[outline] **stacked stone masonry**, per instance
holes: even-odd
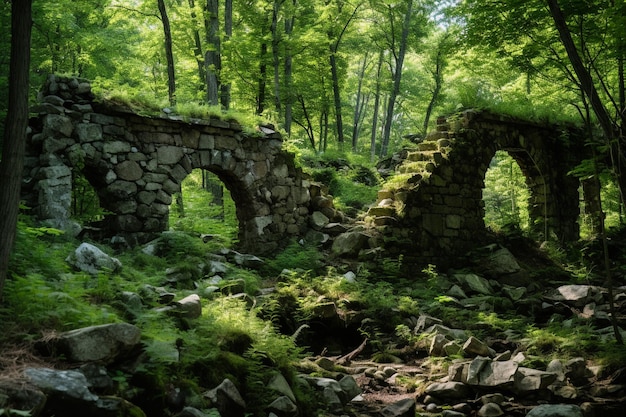
[[[73,174],[80,170],[97,192],[101,206],[109,212],[102,224],[106,235],[123,237],[131,243],[141,243],[168,229],[168,214],[173,195],[180,191],[182,182],[193,169],[202,168],[215,173],[229,190],[235,203],[239,227],[239,240],[244,249],[258,253],[272,252],[290,236],[296,237],[306,232],[309,215],[310,185],[299,168],[295,167],[293,155],[283,151],[281,135],[265,127],[254,134],[247,134],[237,122],[213,118],[209,120],[190,119],[164,114],[157,116],[141,116],[122,105],[96,100],[87,81],[50,75],[39,97],[39,103],[30,110],[32,114],[23,189],[23,198],[40,220],[49,220],[56,227],[65,228],[69,222]]]
[[[579,238],[579,180],[568,174],[582,159],[582,137],[577,129],[568,127],[533,123],[487,112],[470,110],[448,117],[439,117],[438,128],[413,150],[408,152],[402,163],[398,166],[396,175],[402,177],[397,188],[380,190],[377,205],[369,210],[369,222],[379,232],[388,254],[402,254],[405,261],[443,265],[450,264],[478,244],[487,235],[484,222],[485,211],[482,196],[485,174],[497,149],[507,151],[519,165],[525,177],[530,193],[529,205],[531,232],[540,240],[574,241]],[[569,136],[567,141],[562,141],[563,135]]]

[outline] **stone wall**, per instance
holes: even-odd
[[[239,239],[245,250],[258,253],[270,252],[285,242],[306,232],[309,215],[310,194],[309,186],[300,169],[295,167],[293,155],[282,150],[282,137],[269,128],[261,128],[254,134],[246,133],[236,121],[213,118],[209,120],[189,119],[163,113],[157,116],[139,115],[122,105],[95,99],[88,81],[51,75],[39,95],[39,104],[30,109],[34,116],[30,124],[33,133],[28,140],[23,198],[36,216],[56,227],[66,228],[69,224],[73,174],[80,170],[97,192],[102,207],[109,212],[103,223],[106,236],[121,236],[132,244],[147,241],[157,233],[168,229],[168,214],[173,195],[180,191],[181,182],[193,169],[202,168],[215,173],[229,190],[234,201],[240,228]]]
[[[467,111],[447,118],[439,118],[437,130],[429,135],[416,149],[408,152],[405,159],[398,167],[396,186],[379,192],[378,204],[369,211],[368,221],[378,232],[378,237],[388,254],[402,254],[407,261],[425,264],[449,265],[469,250],[480,245],[487,236],[484,221],[485,214],[482,193],[486,171],[497,149],[507,151],[520,166],[530,191],[529,210],[533,236],[539,240],[573,241],[579,238],[578,220],[579,180],[567,174],[581,161],[582,145],[574,145],[581,140],[577,130],[558,126],[528,122],[506,116],[477,111]],[[570,136],[566,142],[561,139],[564,133]]]

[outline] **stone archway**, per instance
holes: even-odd
[[[482,195],[485,175],[491,161],[497,150],[505,150],[516,160],[525,176],[530,193],[529,210],[532,231],[538,239],[557,239],[562,242],[575,240],[579,238],[578,220],[579,180],[567,174],[581,161],[583,147],[576,144],[583,139],[576,129],[530,122],[482,111],[469,110],[449,117],[438,119],[438,128],[413,150],[408,152],[404,161],[396,169],[401,180],[395,189],[381,190],[377,206],[369,209],[370,222],[380,233],[389,254],[402,254],[407,262],[446,265],[478,244],[486,235]],[[571,136],[568,141],[560,140],[564,134]]]
[[[144,242],[168,228],[168,214],[173,195],[180,190],[183,179],[196,167],[214,172],[230,191],[235,204],[239,226],[239,241],[244,250],[256,253],[271,252],[286,241],[286,237],[303,235],[308,224],[310,192],[300,169],[295,167],[293,155],[283,151],[281,136],[269,128],[261,128],[256,132],[246,132],[236,121],[213,118],[209,120],[189,119],[163,114],[159,116],[143,116],[117,104],[95,100],[88,82],[80,79],[50,76],[40,95],[40,104],[31,110],[38,114],[30,122],[31,132],[28,145],[23,197],[39,219],[51,221],[55,227],[64,227],[69,220],[70,211],[72,170],[80,170],[97,191],[101,206],[109,212],[102,225],[104,235],[122,237],[132,244]]]

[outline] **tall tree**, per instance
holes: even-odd
[[[158,0],[158,7],[161,18],[164,34],[164,43],[166,55],[168,80],[168,95],[170,106],[176,106],[176,91],[175,68],[173,54],[172,37],[169,18],[164,0]]]
[[[28,106],[30,55],[32,16],[32,0],[16,0],[12,2],[11,17],[11,47],[9,77],[9,104],[2,146],[2,158],[0,162],[0,194],[3,198],[0,202],[0,235],[4,239],[0,248],[0,299],[1,299],[8,270],[8,264],[15,239],[19,206],[26,137],[28,125]]]
[[[221,46],[219,32],[219,0],[207,0],[205,11],[206,15],[205,18],[206,38],[208,45],[205,56],[206,73],[207,81],[207,102],[211,105],[219,105],[220,80],[221,62]]]
[[[400,35],[400,39],[396,39],[394,31],[392,29],[392,36],[390,40],[394,60],[392,70],[392,74],[393,86],[388,99],[381,148],[381,156],[386,156],[388,149],[396,100],[400,92],[400,85],[405,56],[408,46],[408,39],[413,11],[413,0],[406,0],[406,9]],[[391,5],[389,9],[390,16],[393,13]],[[393,17],[390,18],[390,22],[393,22]]]

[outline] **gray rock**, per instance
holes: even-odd
[[[46,403],[46,396],[42,391],[35,387],[28,384],[25,384],[21,381],[3,381],[0,385],[0,410],[5,409],[10,407],[14,410],[27,411],[33,416],[39,416]]]
[[[518,367],[514,379],[514,392],[521,393],[545,389],[555,381],[556,381],[557,375],[556,374],[538,370],[522,367]]]
[[[110,271],[114,272],[119,270],[122,266],[121,262],[116,258],[111,257],[95,246],[88,243],[82,243],[71,255],[66,258],[66,261],[81,271],[93,274],[98,274],[99,272]]]
[[[584,385],[588,383],[590,378],[593,377],[593,373],[588,369],[586,362],[584,358],[574,358],[565,363],[564,368],[564,374],[567,379],[575,386],[580,386]]]
[[[462,348],[465,353],[469,356],[483,356],[487,357],[492,356],[491,352],[489,348],[486,344],[475,337],[471,336],[466,341]]]
[[[470,386],[460,382],[437,382],[431,384],[426,388],[425,393],[443,400],[461,400],[472,396],[473,392]]]
[[[361,390],[356,381],[351,375],[347,375],[338,381],[345,395],[345,398],[348,402],[352,400],[356,397],[361,394]]]
[[[177,314],[183,317],[191,319],[195,319],[201,317],[202,313],[202,304],[199,295],[195,294],[191,294],[186,297],[180,300],[175,303],[176,307],[175,312],[176,310]]]
[[[415,400],[411,399],[403,399],[385,407],[379,412],[384,417],[414,417],[416,410],[416,405]]]
[[[330,219],[322,213],[319,211],[314,211],[311,216],[310,218],[310,222],[311,226],[312,227],[317,230],[321,230],[325,227],[330,223]]]
[[[571,404],[544,404],[536,407],[530,410],[526,415],[526,417],[583,417],[583,413],[581,408],[579,406]]]
[[[87,378],[81,372],[69,370],[56,370],[48,368],[27,368],[24,373],[31,383],[48,395],[59,397],[63,399],[68,399],[79,400],[83,402],[90,402],[94,403],[99,397],[89,391]]]
[[[467,376],[467,384],[488,387],[505,387],[512,386],[515,381],[516,374],[519,366],[517,361],[493,361],[487,358],[477,357],[470,363]]]
[[[208,398],[217,409],[222,417],[244,417],[246,405],[244,400],[235,385],[229,379],[225,379],[220,385],[204,394],[205,397]]]
[[[281,373],[277,373],[270,381],[267,387],[272,390],[273,390],[287,397],[294,403],[296,402],[295,396],[288,382]]]
[[[294,402],[289,397],[285,396],[281,396],[272,401],[267,408],[268,411],[275,414],[278,417],[294,417],[298,415],[298,408]]]
[[[70,361],[77,362],[95,362],[110,363],[117,360],[125,354],[134,350],[140,345],[141,332],[139,328],[133,325],[125,323],[114,323],[82,328],[63,333],[48,342],[54,350],[63,355]]]
[[[344,233],[336,237],[331,248],[333,255],[338,256],[345,256],[349,257],[353,256],[357,256],[360,250],[366,247],[369,237],[369,236],[362,232],[356,231]]]
[[[488,280],[475,274],[467,273],[469,274],[462,274],[453,274],[453,278],[461,285],[461,287],[466,289],[466,290],[485,295],[493,295],[494,293],[493,289]]]
[[[498,417],[504,414],[504,413],[501,408],[497,403],[489,403],[485,404],[478,410],[477,415],[480,417]]]

